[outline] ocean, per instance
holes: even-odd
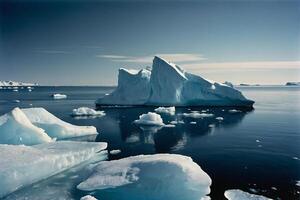
[[[211,193],[210,197],[217,200],[224,199],[224,191],[228,189],[239,189],[277,199],[291,200],[300,199],[300,187],[295,184],[300,180],[300,87],[292,86],[256,86],[238,87],[245,96],[255,101],[254,108],[231,114],[229,110],[234,108],[192,107],[186,107],[176,108],[176,115],[161,115],[165,123],[175,120],[183,120],[185,124],[178,124],[174,127],[166,127],[158,129],[141,128],[132,123],[142,114],[150,111],[154,112],[154,107],[127,107],[123,108],[105,107],[99,109],[105,111],[106,116],[98,118],[75,118],[70,115],[72,109],[84,106],[95,108],[95,99],[113,91],[114,87],[69,87],[65,86],[55,87],[36,87],[30,92],[25,88],[15,92],[11,90],[0,90],[0,115],[4,114],[15,107],[43,107],[61,119],[76,125],[94,125],[100,134],[95,137],[84,137],[79,140],[108,142],[108,150],[120,149],[122,153],[115,155],[109,155],[110,160],[142,154],[172,153],[190,156],[212,179]],[[183,117],[183,113],[204,110],[215,115],[211,117],[199,119]],[[36,183],[12,194],[6,199],[12,199],[36,192]],[[54,100],[50,95],[55,93],[67,94],[68,99]],[[78,199],[82,196],[82,192],[75,190],[69,191],[74,199]],[[111,199],[111,191],[103,190],[102,199]],[[50,187],[51,180],[43,184]],[[217,120],[216,117],[223,117],[223,120]],[[127,199],[123,196],[116,199]],[[71,173],[67,171],[61,174]]]

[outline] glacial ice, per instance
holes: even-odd
[[[233,190],[226,190],[224,194],[227,199],[230,200],[272,200],[272,199],[262,196],[248,193],[241,190],[235,189],[231,189]]]
[[[199,76],[186,72],[177,65],[168,62],[159,57],[155,56],[153,62],[152,69],[133,70],[129,70],[122,68],[119,70],[118,81],[118,86],[115,91],[110,94],[98,99],[95,104],[102,106],[107,105],[140,105],[163,106],[245,106],[250,107],[253,105],[254,101],[245,98],[241,92],[227,85],[207,80]]]
[[[53,138],[62,139],[81,136],[89,135],[98,134],[96,128],[93,126],[76,126],[61,120],[43,108],[25,108],[27,109],[22,109],[22,110],[31,122],[31,123],[40,128],[44,129],[47,134],[51,137]]]
[[[97,197],[102,196],[107,199],[113,199],[117,200],[122,199],[140,199],[142,194],[144,200],[147,199],[155,200],[160,199],[173,199],[182,200],[180,199],[198,200],[210,193],[211,178],[189,157],[173,154],[155,154],[153,155],[142,155],[124,158],[119,160],[107,161],[100,162],[95,168],[91,176],[77,186],[78,189],[85,191],[93,191],[93,195]]]
[[[137,125],[142,125],[159,126],[163,126],[164,124],[162,119],[160,115],[156,113],[150,112],[146,113],[148,114],[143,114],[139,116],[139,119],[134,121],[134,123],[139,124]]]
[[[175,107],[174,106],[172,107],[159,107],[154,110],[156,113],[165,114],[174,115],[175,113]]]
[[[10,112],[1,116],[0,117],[0,143],[3,144],[19,144],[32,145],[47,142],[51,142],[52,140],[43,129],[36,126],[32,124],[30,120],[27,117],[22,110],[17,107]]]
[[[51,96],[55,99],[66,99],[67,97],[67,95],[63,94],[56,93],[58,94],[54,94]]]
[[[72,114],[72,116],[100,116],[98,117],[102,116],[105,116],[105,112],[103,111],[97,111],[93,109],[86,107],[80,107],[76,109],[73,109]]]
[[[100,152],[106,149],[108,143],[62,141],[46,143],[32,146],[0,144],[0,179],[1,177],[0,186],[0,198],[14,191],[38,181],[49,177],[62,171],[86,161],[92,158]]]

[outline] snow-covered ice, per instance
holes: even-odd
[[[86,195],[86,196],[80,198],[80,200],[98,200],[96,198],[90,195]]]
[[[226,190],[224,194],[227,199],[230,200],[273,200],[271,199],[260,195],[252,194],[248,193],[241,190],[235,189],[231,189],[233,190]]]
[[[112,189],[116,192],[111,192],[106,195],[111,195],[109,199],[120,199],[123,195],[127,199],[139,199],[142,194],[144,199],[149,199],[153,200],[160,199],[180,199],[198,200],[210,193],[211,178],[189,157],[173,154],[155,154],[153,155],[142,155],[120,159],[121,160],[106,161],[100,162],[94,169],[94,171],[89,178],[79,184],[77,188],[84,191],[93,191],[94,196],[101,195],[107,189]]]
[[[103,111],[97,111],[93,109],[86,107],[80,107],[76,109],[73,109],[72,114],[72,116],[97,116],[102,117],[100,116],[105,116],[105,112]]]
[[[109,153],[113,155],[115,155],[121,153],[121,150],[119,149],[115,149],[117,150],[111,150]]]
[[[97,153],[106,149],[108,143],[86,142],[58,141],[60,142],[51,142],[32,146],[16,145],[8,145],[4,144],[0,145],[0,173],[1,177],[0,186],[0,198],[20,188],[51,176],[90,159],[94,157]]]
[[[43,129],[36,126],[32,124],[32,123],[20,108],[15,108],[10,112],[1,116],[0,117],[0,143],[3,144],[19,144],[32,145],[47,142],[51,142],[52,140]]]
[[[56,93],[58,94],[54,94],[51,96],[55,99],[66,99],[67,97],[67,95],[63,94]]]
[[[53,138],[62,139],[81,136],[88,135],[98,134],[96,128],[93,126],[76,126],[61,120],[43,108],[25,108],[27,109],[22,109],[22,110],[31,122],[32,123],[36,126],[41,128],[45,130],[45,131],[49,136]]]
[[[162,119],[160,115],[156,113],[150,112],[146,113],[148,114],[143,114],[139,116],[139,119],[134,121],[134,123],[141,125],[146,125],[159,126],[163,126],[164,124]]]
[[[245,106],[250,107],[253,105],[254,101],[245,98],[241,92],[234,88],[223,84],[207,80],[199,76],[186,72],[180,67],[161,58],[155,56],[152,65],[152,69],[132,70],[128,70],[123,68],[119,69],[118,84],[117,89],[110,94],[98,99],[96,102],[97,105],[141,105],[164,106]]]
[[[174,115],[175,113],[175,107],[174,106],[172,107],[159,107],[154,110],[156,112],[161,114],[165,114]]]

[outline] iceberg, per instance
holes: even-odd
[[[272,199],[262,196],[248,193],[241,190],[235,189],[231,190],[226,190],[224,194],[227,199],[230,200],[272,200]]]
[[[90,195],[86,195],[86,196],[80,198],[80,200],[98,200],[96,198]]]
[[[159,107],[154,110],[154,111],[158,113],[163,114],[175,115],[175,107],[173,106],[171,107]]]
[[[110,94],[98,99],[95,104],[98,106],[103,106],[118,105],[122,106],[131,105],[166,106],[230,106],[253,107],[254,101],[245,98],[241,92],[236,89],[224,84],[213,82],[196,75],[186,72],[180,67],[161,58],[155,56],[152,65],[152,69],[133,70],[129,70],[122,68],[119,70],[118,81],[118,85],[115,91]]]
[[[40,128],[44,129],[47,134],[51,137],[53,138],[62,139],[76,137],[81,136],[98,134],[96,128],[93,126],[76,126],[61,120],[43,108],[25,108],[27,109],[22,109],[22,110],[30,121],[31,123]]]
[[[80,107],[76,109],[73,109],[72,114],[72,116],[97,116],[102,117],[100,116],[105,116],[105,112],[103,111],[97,111],[93,109],[86,107]]]
[[[10,112],[1,116],[0,117],[0,143],[3,144],[19,144],[32,145],[47,142],[51,142],[52,140],[44,130],[44,129],[38,127],[32,124],[32,123],[27,117],[23,111],[17,107],[18,108],[15,108]]]
[[[93,195],[97,197],[102,197],[106,199],[113,199],[117,200],[122,199],[141,199],[141,194],[144,200],[148,199],[155,200],[161,199],[196,200],[207,197],[210,192],[210,186],[212,182],[210,178],[190,157],[173,154],[155,154],[153,155],[142,155],[124,158],[119,160],[107,161],[100,162],[93,170],[91,176],[77,186],[78,189],[85,191],[93,191]]]
[[[134,121],[134,123],[138,124],[139,125],[156,126],[163,126],[164,124],[162,119],[160,115],[152,112],[148,112],[147,114],[143,114],[139,116],[139,119]]]
[[[91,159],[99,153],[103,152],[107,147],[107,143],[87,142],[60,141],[58,142],[54,142],[41,144],[32,146],[16,145],[6,145],[4,144],[0,145],[0,179],[1,177],[0,186],[0,198],[1,198],[8,194],[33,183],[49,177],[60,172]]]
[[[66,99],[67,97],[67,95],[63,94],[54,94],[51,96],[55,99]]]

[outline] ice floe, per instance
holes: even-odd
[[[227,199],[230,200],[273,200],[271,199],[260,195],[252,194],[248,193],[241,190],[235,189],[231,189],[233,190],[226,190],[224,194]]]
[[[128,199],[140,199],[141,195],[146,199],[156,200],[161,199],[173,199],[182,200],[180,199],[198,200],[204,197],[210,193],[211,178],[189,157],[173,154],[156,154],[154,155],[142,155],[120,159],[121,160],[105,161],[101,162],[94,168],[94,172],[84,181],[79,184],[77,188],[84,191],[93,191],[93,196],[104,194],[106,189],[112,189],[116,192],[109,192],[104,195],[110,199],[121,199],[122,195]]]
[[[96,116],[98,117],[105,116],[105,112],[103,111],[97,111],[93,109],[86,107],[80,107],[76,109],[73,109],[72,114],[72,116]]]
[[[63,94],[56,93],[58,94],[54,94],[51,96],[55,99],[66,99],[67,97],[67,95]]]
[[[121,153],[121,150],[119,149],[115,149],[117,150],[112,150],[109,152],[111,155],[115,155]]]
[[[242,111],[234,109],[228,110],[229,113],[238,113],[242,112]]]
[[[41,144],[32,146],[16,145],[12,145],[0,144],[0,173],[1,177],[0,186],[0,198],[20,188],[51,176],[90,159],[94,157],[97,153],[106,149],[108,143],[84,142],[61,141],[55,142]]]
[[[195,118],[199,118],[212,117],[214,116],[214,114],[208,113],[201,113],[197,111],[193,111],[190,113],[185,113],[181,114],[185,117]]]
[[[166,114],[173,115],[175,114],[175,107],[174,106],[172,107],[159,107],[155,109],[155,112],[162,114]]]
[[[134,121],[134,123],[141,125],[146,125],[159,126],[163,126],[164,124],[162,119],[160,115],[156,113],[150,112],[146,113],[148,114],[143,114],[139,116],[139,119]]]

